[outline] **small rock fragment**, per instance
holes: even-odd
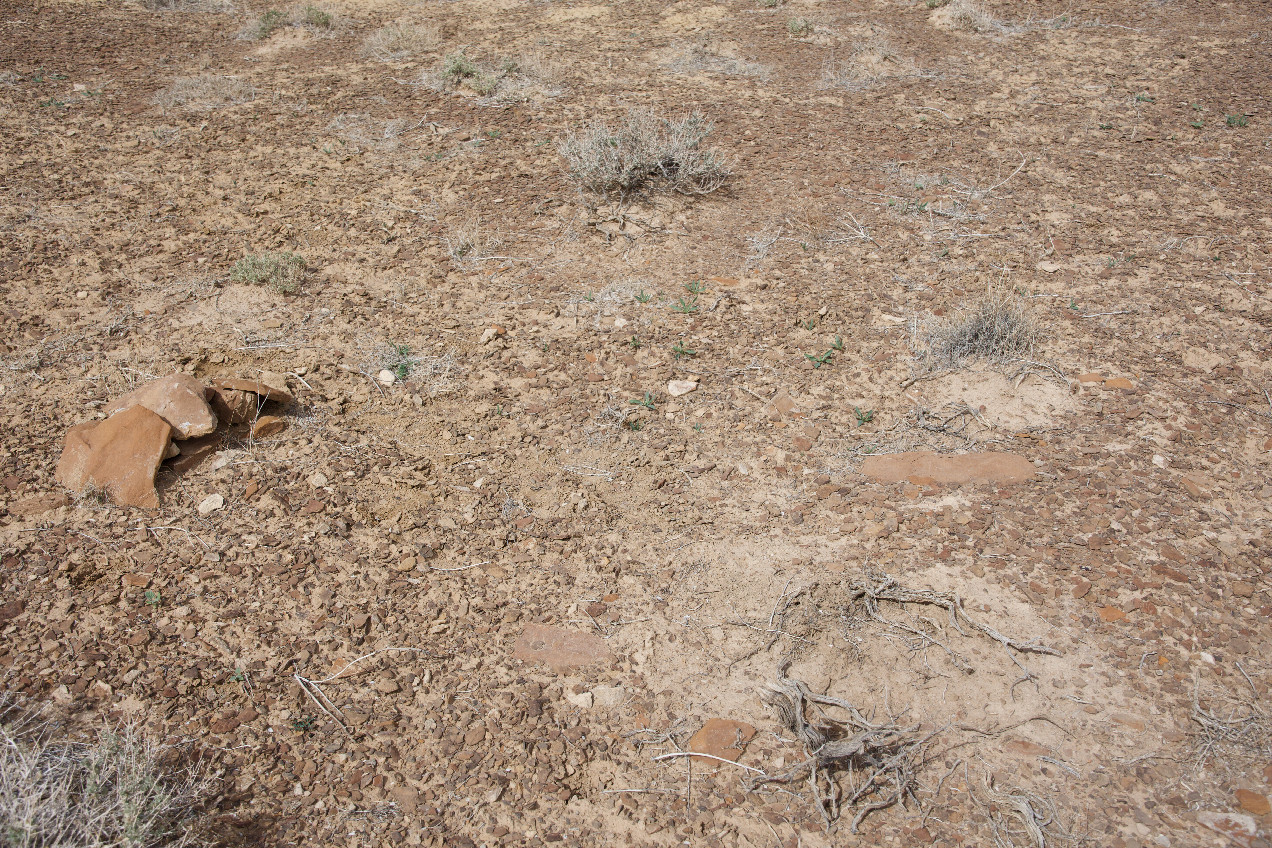
[[[202,382],[187,374],[175,374],[148,383],[128,393],[106,409],[107,416],[111,416],[130,407],[138,406],[146,408],[168,422],[176,433],[176,438],[185,439],[205,435],[214,431],[218,423],[216,415],[208,404],[206,397],[206,388]]]
[[[386,369],[382,369],[377,376],[377,381],[384,386],[388,386],[392,385],[396,382],[397,378],[393,371]]]
[[[699,384],[695,381],[685,380],[673,380],[668,383],[667,392],[672,397],[678,397],[686,395],[696,390]]]
[[[277,434],[286,429],[287,423],[285,419],[277,416],[261,416],[254,423],[252,429],[252,437],[255,439],[263,439]]]
[[[207,497],[199,504],[197,509],[200,515],[205,516],[209,515],[213,512],[223,509],[225,505],[225,501],[222,495],[218,494],[212,494]]]
[[[608,658],[609,650],[606,641],[593,634],[549,625],[529,624],[514,644],[513,657],[526,662],[543,662],[559,674],[572,668]]]
[[[1236,790],[1235,795],[1242,810],[1253,815],[1264,816],[1272,812],[1272,805],[1266,795],[1242,788]]]
[[[690,738],[687,748],[690,752],[706,754],[733,761],[737,761],[756,732],[754,727],[744,722],[714,718],[706,722],[702,728]],[[693,758],[709,764],[714,761],[707,758]]]

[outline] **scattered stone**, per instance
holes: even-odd
[[[616,686],[599,686],[590,691],[596,706],[606,708],[614,708],[622,705],[626,699],[627,693],[624,687]]]
[[[253,438],[258,440],[273,436],[285,430],[287,426],[286,420],[277,416],[262,416],[257,419],[253,425],[251,433]]]
[[[1104,380],[1104,386],[1107,388],[1128,392],[1134,391],[1136,387],[1134,383],[1127,378],[1112,378]]]
[[[1252,583],[1245,581],[1234,581],[1231,585],[1231,589],[1234,596],[1241,598],[1249,598],[1253,597],[1256,587]]]
[[[1242,810],[1253,815],[1264,816],[1272,812],[1272,806],[1267,795],[1242,788],[1236,790],[1235,795],[1238,803]]]
[[[699,385],[697,381],[683,380],[673,380],[668,383],[667,392],[672,397],[680,397],[688,394],[696,390]]]
[[[1127,618],[1126,612],[1114,606],[1104,606],[1099,608],[1098,613],[1101,620],[1111,623],[1123,620]]]
[[[910,452],[868,457],[861,465],[861,473],[882,482],[914,481],[918,479],[946,484],[958,484],[980,482],[1013,483],[1033,479],[1037,470],[1031,462],[1022,456],[1006,453],[980,453],[949,455],[931,452]]]
[[[4,623],[13,619],[22,614],[26,607],[26,602],[22,600],[14,600],[0,605],[0,623]]]
[[[70,500],[65,493],[58,492],[30,497],[16,502],[8,507],[9,512],[15,516],[24,517],[42,514],[69,505]]]
[[[212,433],[219,423],[216,414],[207,402],[207,390],[202,382],[187,374],[175,374],[145,384],[122,397],[107,409],[106,414],[110,416],[134,406],[144,407],[165,420],[176,433],[175,438],[188,439]]]
[[[1189,478],[1185,477],[1180,480],[1181,487],[1195,500],[1202,500],[1205,496],[1203,489],[1196,482]]]
[[[1084,373],[1076,376],[1076,380],[1081,383],[1102,383],[1106,380],[1103,375],[1096,373]]]
[[[78,425],[69,431],[55,475],[58,482],[74,492],[82,492],[89,485],[105,490],[113,501],[119,505],[158,508],[159,502],[154,487],[154,477],[166,451],[173,429],[167,421],[144,406],[132,406],[101,421]]]
[[[397,378],[393,371],[386,369],[381,369],[377,375],[377,380],[381,385],[390,386],[396,382]]]
[[[1261,833],[1254,818],[1249,815],[1231,813],[1199,812],[1196,817],[1198,822],[1205,827],[1228,838],[1235,844],[1244,848],[1253,848],[1255,841],[1261,838]]]
[[[205,498],[198,506],[199,515],[206,516],[214,512],[223,509],[225,505],[225,501],[222,495],[218,494],[212,494]]]
[[[206,436],[174,443],[179,448],[179,455],[169,463],[167,467],[177,474],[184,474],[196,467],[218,450],[222,443],[222,434],[214,433]]]
[[[209,399],[220,420],[230,425],[237,425],[251,420],[256,417],[260,406],[260,397],[254,393],[224,388],[214,385],[209,390]]]
[[[513,648],[513,657],[526,662],[542,662],[559,674],[576,667],[609,658],[609,649],[607,643],[596,635],[549,625],[529,624],[515,642]]]
[[[1012,739],[1004,743],[1004,748],[1006,751],[1028,757],[1044,756],[1050,753],[1050,749],[1046,747],[1027,740]]]
[[[591,709],[594,702],[594,697],[592,692],[573,693],[566,690],[564,697],[568,702],[582,709]]]
[[[713,718],[706,722],[702,728],[689,739],[687,750],[733,761],[737,761],[745,751],[748,743],[755,736],[755,728],[747,723],[719,718]],[[714,762],[706,758],[694,757],[690,759],[708,763]]]

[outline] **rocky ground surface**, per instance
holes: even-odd
[[[1134,2],[933,4],[912,0],[836,3],[350,0],[308,9],[202,3],[4,2],[0,8],[0,275],[5,331],[0,339],[1,686],[86,728],[131,721],[200,755],[222,783],[203,824],[221,844],[314,845],[1044,845],[1267,845],[1272,769],[1269,643],[1272,479],[1269,32],[1257,4]],[[158,471],[158,509],[122,507],[54,480],[68,430],[103,417],[130,390],[178,372],[200,380],[282,378],[293,395],[269,429],[223,428]],[[702,198],[650,193],[622,209],[588,200],[568,176],[556,141],[595,118],[616,122],[633,106],[676,117],[700,109],[735,173],[723,188]],[[990,285],[1014,293],[1047,332],[1029,361],[925,372],[914,355],[920,327],[973,304]],[[896,730],[873,754],[799,771],[811,747],[774,710],[773,685],[852,705],[868,725]],[[304,279],[272,288],[231,273],[241,258],[270,250],[303,256]],[[439,71],[459,49],[488,73],[449,85]],[[842,705],[821,705],[839,724],[843,744],[859,729]]]

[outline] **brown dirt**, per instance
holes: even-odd
[[[1003,792],[1027,791],[1077,837],[1106,846],[1223,844],[1204,824],[1243,810],[1269,831],[1267,736],[1197,756],[1193,694],[1216,713],[1269,695],[1271,470],[1268,30],[1257,3],[1084,2],[1047,21],[1043,3],[982,3],[1001,25],[966,32],[920,1],[751,3],[335,2],[330,32],[285,25],[262,43],[235,38],[265,6],[217,14],[102,2],[4,3],[0,4],[0,193],[2,572],[0,686],[91,724],[130,721],[204,750],[225,784],[208,817],[228,843],[279,845],[763,845],[992,844],[995,821],[1027,839]],[[143,380],[183,370],[206,380],[284,373],[297,396],[283,433],[260,442],[234,438],[191,470],[159,479],[163,507],[154,513],[65,498],[52,477],[64,435]],[[759,697],[789,655],[791,676],[873,715],[936,730],[913,799],[828,834],[806,785],[746,787],[750,771],[665,755],[715,717],[755,726],[740,762],[775,774],[805,758]],[[590,208],[568,182],[554,139],[596,117],[614,121],[633,105],[675,116],[697,108],[716,123],[710,142],[736,159],[736,178],[706,198],[644,198],[623,217]],[[953,313],[992,283],[1023,292],[1049,338],[1028,371],[982,364],[912,384],[911,322]],[[1010,452],[1039,471],[1020,484],[878,483],[857,472],[864,455],[901,450]],[[846,589],[873,568],[916,588],[959,592],[973,616],[1008,636],[1040,639],[1059,655],[1020,654],[949,627],[941,610],[882,605],[881,615],[940,641],[867,620]],[[511,105],[419,84],[449,50],[488,62],[532,54],[556,76],[525,81]],[[606,639],[608,659],[566,669],[514,657],[512,647],[529,623],[589,632]],[[230,281],[234,261],[265,250],[300,253],[310,273],[293,294]],[[437,27],[439,48],[390,65],[363,57],[363,40],[390,21]],[[348,734],[306,696],[294,674],[316,681],[385,646],[323,690],[344,715]],[[402,383],[376,385],[392,344],[422,359]],[[478,220],[491,256],[449,257],[461,227]],[[668,399],[669,379],[699,380],[696,392]],[[696,282],[696,312],[671,309]],[[226,506],[201,517],[196,507],[214,493]],[[798,40],[787,29],[795,16],[814,27]]]

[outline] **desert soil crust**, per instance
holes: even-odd
[[[200,758],[219,783],[196,824],[208,845],[1266,845],[1272,777],[1270,515],[1272,484],[1270,26],[1261,3],[1095,2],[753,1],[350,0],[310,5],[0,1],[0,424],[0,690],[29,704],[47,704],[71,734],[129,723]],[[188,461],[160,467],[157,510],[116,507],[102,491],[67,492],[53,479],[66,434],[147,381],[182,372],[206,383],[281,374],[294,396],[267,428],[221,430]],[[663,133],[711,131],[621,185],[584,185],[562,152],[604,123],[643,122]],[[1027,348],[940,358],[939,336],[991,300],[1027,318]]]

